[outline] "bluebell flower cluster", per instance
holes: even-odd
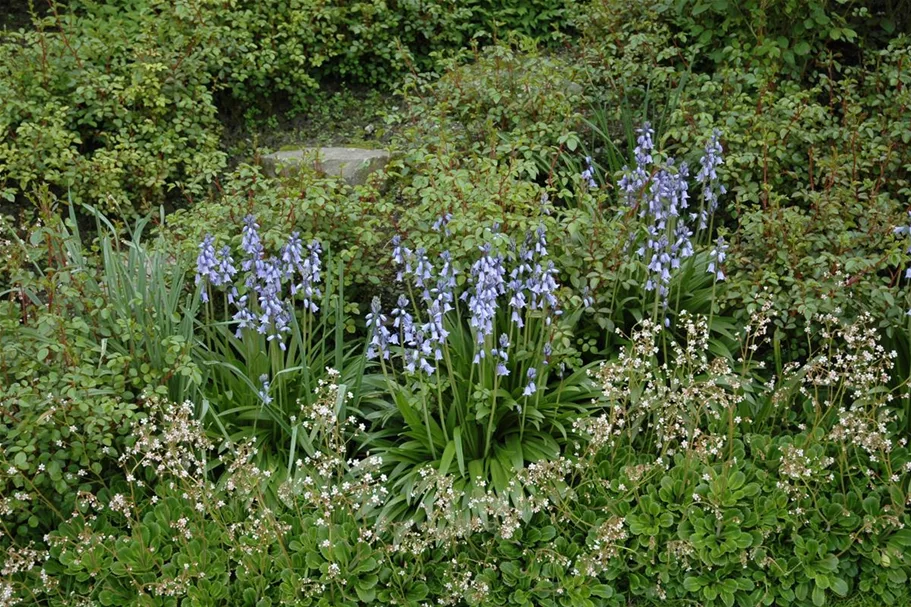
[[[376,323],[376,314],[372,313],[373,324],[369,327],[372,331],[371,342],[373,346],[369,353],[372,357],[379,355],[388,360],[390,345],[401,345],[407,348],[405,369],[412,373],[419,370],[429,375],[435,372],[435,363],[443,358],[443,346],[449,333],[445,326],[445,314],[453,309],[456,272],[449,253],[444,251],[440,256],[441,267],[438,273],[423,248],[412,250],[402,245],[400,236],[396,235],[392,240],[393,248],[392,260],[397,269],[396,281],[402,281],[409,276],[412,285],[419,290],[421,300],[426,306],[427,322],[417,324],[409,310],[411,303],[405,295],[400,295],[396,307],[392,312],[394,333],[390,332],[388,341],[376,334],[387,330]],[[440,226],[445,226],[447,219]]]
[[[265,374],[260,376],[259,380],[261,384],[261,387],[257,394],[264,405],[268,405],[272,403],[273,399],[270,394],[270,385],[269,376]]]
[[[498,253],[493,252],[491,244],[487,243],[479,248],[482,254],[473,264],[470,272],[469,283],[472,287],[461,295],[461,300],[467,300],[470,315],[469,324],[475,331],[477,344],[482,347],[487,337],[493,333],[495,319],[498,306],[498,298],[506,292],[504,257]],[[485,357],[485,348],[479,347],[475,356],[476,363]]]
[[[432,344],[423,331],[417,331],[411,343],[411,349],[406,352],[406,357],[405,368],[408,373],[414,374],[418,369],[429,376],[435,373],[435,367],[429,361],[434,349]]]
[[[652,165],[653,160],[652,153],[654,132],[649,123],[645,122],[637,131],[637,144],[634,149],[635,168],[631,169],[625,165],[623,169],[623,175],[618,183],[620,190],[624,195],[627,204],[630,208],[635,208],[649,181],[648,167]]]
[[[197,270],[195,281],[196,285],[203,284],[205,288],[201,290],[201,298],[204,303],[209,301],[208,285],[220,287],[231,283],[237,271],[230,253],[230,247],[224,246],[218,254],[215,250],[214,239],[213,235],[206,235],[199,246],[200,252],[197,258]]]
[[[315,299],[321,297],[321,292],[317,286],[321,281],[321,246],[318,241],[314,240],[306,246],[306,256],[302,241],[298,232],[293,232],[288,241],[281,251],[281,268],[283,279],[290,282],[290,292],[293,297],[302,294],[303,307],[310,312],[316,313],[318,309]]]
[[[281,336],[289,331],[295,299],[300,300],[305,310],[314,313],[318,311],[317,299],[321,297],[319,286],[321,279],[321,247],[316,240],[305,247],[298,233],[292,233],[278,256],[267,256],[259,232],[259,225],[253,215],[245,217],[242,231],[241,248],[244,255],[240,268],[244,274],[243,293],[234,282],[238,272],[228,246],[224,246],[219,253],[215,253],[214,238],[208,234],[199,246],[200,251],[197,260],[196,282],[226,289],[228,303],[237,308],[232,318],[236,325],[236,336],[240,338],[244,329],[251,329],[266,336],[269,341],[278,340],[281,348],[286,349]],[[202,301],[209,301],[208,289],[202,289]],[[290,284],[288,296],[285,292],[286,284]]]
[[[405,295],[399,295],[396,307],[392,310],[393,322],[393,327],[397,332],[397,339],[401,338],[401,343],[409,343],[413,341],[415,329],[413,317],[409,311],[410,302]]]
[[[533,312],[549,325],[553,318],[560,315],[557,296],[557,269],[548,258],[546,232],[540,228],[527,236],[520,248],[511,243],[509,256],[502,255],[489,242],[479,247],[479,256],[471,265],[465,290],[458,297],[467,304],[468,323],[474,334],[476,347],[473,362],[478,364],[490,355],[496,363],[496,375],[501,376],[509,375],[509,337],[504,333],[491,348],[501,296],[507,296],[511,322],[518,328],[524,327],[529,313]],[[445,316],[454,309],[456,298],[457,273],[449,252],[443,252],[434,264],[423,249],[410,250],[397,235],[392,240],[392,259],[399,281],[408,280],[410,287],[416,290],[415,303],[402,294],[390,314],[391,322],[381,312],[379,301],[374,301],[367,319],[370,336],[368,346],[368,357],[388,359],[394,346],[400,347],[405,370],[410,373],[433,374],[439,361],[444,359],[444,348],[449,334]],[[507,265],[510,261],[515,264],[507,274]]]
[[[682,260],[693,254],[692,231],[686,223],[686,215],[685,211],[688,207],[688,190],[687,185],[688,168],[685,162],[675,169],[673,161],[668,161],[667,165],[656,170],[648,186],[645,203],[640,208],[639,215],[647,221],[645,241],[638,250],[638,254],[646,260],[649,274],[644,288],[649,291],[657,290],[662,303],[666,306],[672,271],[678,269]]]
[[[692,223],[697,223],[700,229],[706,226],[708,216],[717,209],[719,195],[726,192],[720,184],[716,169],[723,162],[719,131],[715,130],[706,147],[705,153],[700,162],[701,168],[695,180],[703,186],[703,206],[698,213],[689,213],[689,166],[684,162],[677,164],[672,158],[662,163],[656,162],[654,156],[654,132],[648,122],[637,130],[637,144],[634,150],[635,167],[624,167],[618,186],[627,204],[645,223],[645,237],[636,252],[645,261],[648,272],[644,286],[647,291],[656,291],[663,310],[667,309],[670,282],[674,271],[679,268],[683,260],[694,255]],[[665,317],[665,326],[670,322]]]
[[[581,296],[582,304],[584,308],[589,308],[593,306],[594,302],[593,298],[591,294],[591,288],[586,284],[583,288]]]
[[[909,225],[905,226],[901,226],[894,228],[894,233],[898,236],[905,235],[909,237],[909,246],[905,253],[911,255],[911,211],[908,211],[908,217]],[[911,280],[911,265],[905,270],[905,279]]]
[[[540,208],[541,212],[545,215],[551,215],[552,211],[552,206],[549,200],[549,196],[547,192],[543,192],[540,199]]]
[[[376,358],[378,354],[382,355],[384,359],[389,359],[391,344],[397,343],[398,337],[390,332],[386,324],[386,317],[382,314],[380,301],[378,297],[374,297],[372,301],[370,311],[366,317],[366,323],[368,331],[371,336],[366,353],[368,359]]]
[[[720,142],[721,134],[720,130],[714,129],[711,137],[707,143],[702,157],[700,161],[701,168],[696,177],[697,182],[703,186],[703,203],[699,215],[699,229],[706,229],[708,217],[718,209],[719,196],[725,194],[727,190],[720,182],[716,169],[723,164],[723,149]]]

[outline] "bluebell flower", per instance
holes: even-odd
[[[509,371],[505,364],[509,361],[508,350],[510,345],[508,337],[504,332],[499,339],[499,347],[493,348],[491,350],[491,355],[497,359],[496,376],[505,376],[509,375]]]
[[[273,341],[279,338],[281,333],[290,331],[290,314],[289,307],[282,295],[282,279],[283,275],[280,260],[273,258],[264,261],[255,286],[257,290],[260,313],[257,331],[267,336],[267,341]],[[282,341],[279,346],[284,350],[286,346]]]
[[[531,264],[534,260],[534,249],[529,246],[530,242],[526,242],[516,256],[516,265],[510,272],[510,279],[506,285],[506,290],[510,297],[508,304],[511,309],[511,320],[520,328],[525,327],[521,312],[527,305],[526,289],[528,285],[527,278],[532,272]]]
[[[901,226],[894,228],[894,233],[897,235],[907,235],[909,238],[909,243],[911,243],[911,211],[908,211],[908,215],[909,225],[905,226]],[[907,280],[911,280],[911,265],[906,270],[904,278]],[[907,254],[911,255],[911,246],[910,244],[906,252]]]
[[[259,225],[253,215],[247,215],[244,220],[244,226],[242,230],[241,250],[245,253],[245,257],[241,265],[242,270],[249,273],[247,286],[251,286],[255,276],[261,272],[264,254],[264,249],[259,234]]]
[[[547,192],[543,192],[541,196],[540,201],[541,212],[546,215],[550,215],[552,211],[551,206],[549,202],[549,196]]]
[[[728,246],[725,242],[723,236],[719,236],[714,247],[710,253],[710,261],[707,269],[708,273],[713,274],[716,281],[722,281],[726,279],[722,269],[722,265],[726,258],[726,253]]]
[[[597,189],[597,183],[594,177],[594,169],[591,156],[585,157],[586,167],[580,175],[583,181],[589,189]]]
[[[447,227],[452,218],[452,214],[447,212],[436,220],[432,226],[432,230],[439,232],[442,230],[447,237],[451,235],[450,231]]]
[[[269,405],[273,402],[273,398],[269,395],[270,387],[269,377],[266,373],[260,376],[259,380],[261,384],[261,388],[258,392],[258,396],[265,405]]]
[[[433,282],[433,267],[428,258],[424,248],[417,248],[414,254],[415,263],[412,275],[415,286],[421,290],[421,295],[425,302],[429,302],[431,298],[430,290],[430,286]]]
[[[218,286],[232,284],[237,271],[234,265],[229,246],[225,245],[221,250],[218,261],[218,266],[214,277],[218,280],[212,282]]]
[[[410,302],[404,295],[400,295],[397,301],[397,305],[391,312],[393,319],[393,327],[402,335],[402,345],[413,345],[415,338],[415,330],[413,318],[409,311]],[[395,336],[396,341],[399,336]]]
[[[323,296],[318,286],[321,281],[321,260],[320,255],[322,251],[320,243],[314,239],[307,247],[307,257],[303,259],[297,269],[299,276],[299,282],[292,282],[291,291],[292,296],[303,293],[303,308],[315,314],[320,309],[315,301]]]
[[[636,165],[632,170],[628,166],[623,166],[623,175],[618,183],[619,188],[624,193],[628,207],[635,207],[649,182],[650,168],[653,162],[652,152],[654,132],[647,121],[637,131],[637,144],[634,150],[634,158]]]
[[[442,346],[449,334],[444,325],[444,316],[445,312],[442,304],[440,300],[436,298],[431,304],[428,310],[428,322],[423,325],[421,329],[421,333],[427,335],[427,341],[433,351],[434,357],[437,361],[443,359]]]
[[[256,317],[249,308],[248,304],[249,300],[247,293],[238,297],[236,289],[234,289],[231,298],[235,300],[232,302],[237,308],[232,320],[237,323],[237,328],[235,332],[235,337],[241,340],[243,333],[241,332],[245,329],[255,329],[257,321]]]
[[[422,331],[418,330],[414,336],[414,348],[406,352],[406,362],[404,367],[407,372],[413,374],[419,371],[431,376],[435,371],[434,366],[430,364],[428,360],[433,353],[432,345]]]
[[[535,380],[537,373],[536,368],[529,368],[526,374],[528,382],[526,386],[523,391],[523,396],[530,396],[534,394],[537,390]]]
[[[439,254],[442,261],[442,266],[437,277],[437,281],[436,286],[431,291],[432,296],[440,302],[444,312],[451,311],[454,300],[454,294],[456,286],[456,276],[458,273],[452,264],[451,255],[447,250]]]
[[[528,289],[532,295],[530,300],[529,307],[533,310],[548,308],[556,310],[558,303],[556,296],[556,291],[558,286],[555,278],[557,271],[553,262],[549,260],[544,268],[540,263],[536,263],[532,270],[531,276],[527,282]]]
[[[293,232],[280,254],[283,278],[291,280],[290,292],[293,297],[302,292],[304,309],[315,313],[319,309],[314,300],[322,296],[317,285],[320,281],[321,263],[320,257],[321,247],[318,241],[314,240],[307,247],[307,253],[305,258],[303,245],[298,232]]]
[[[546,230],[543,225],[537,228],[535,232],[535,238],[533,242],[533,250],[534,254],[542,258],[548,255],[547,249]]]
[[[282,263],[282,271],[286,277],[291,277],[294,273],[300,269],[303,264],[303,245],[298,232],[293,232],[284,246],[281,251],[280,256]]]
[[[524,328],[524,323],[521,312],[527,305],[524,288],[525,284],[523,281],[513,277],[507,284],[507,288],[510,294],[508,306],[512,309],[511,316],[511,321],[515,323],[518,328]]]
[[[655,133],[649,122],[645,122],[637,131],[637,144],[634,150],[634,156],[638,166],[646,166],[652,163],[653,159],[651,153],[654,148],[653,138]]]
[[[371,336],[366,355],[368,359],[372,359],[376,357],[378,353],[385,359],[389,359],[390,351],[389,347],[392,342],[392,337],[386,324],[386,317],[382,314],[380,301],[378,297],[374,297],[371,304],[371,310],[366,317],[366,321],[368,332]]]
[[[909,242],[911,242],[911,211],[908,211],[908,217],[909,225],[896,227],[893,232],[897,235],[907,235],[909,238]],[[911,265],[909,265],[905,272],[904,278],[907,280],[911,280]],[[911,255],[911,246],[910,244],[906,252],[907,254]],[[911,316],[911,309],[909,309],[905,315]]]
[[[672,272],[680,267],[683,260],[693,255],[694,249],[692,241],[693,231],[687,223],[689,202],[688,176],[689,168],[686,163],[676,164],[671,158],[662,166],[652,167],[653,132],[647,123],[638,131],[637,146],[634,152],[636,164],[635,170],[626,169],[618,185],[627,195],[627,201],[630,206],[638,209],[638,215],[646,221],[645,237],[636,252],[645,261],[648,272],[644,285],[645,291],[657,291],[661,304],[666,308]]]
[[[587,308],[592,307],[594,302],[591,294],[591,290],[587,284],[583,289],[581,297],[583,308]]]
[[[219,262],[215,250],[214,237],[208,233],[198,247],[200,251],[197,258],[197,268],[195,282],[198,285],[202,283],[204,287],[201,291],[201,298],[204,303],[209,301],[208,292],[205,286],[208,284],[215,284],[221,279],[218,270]]]
[[[404,275],[411,274],[411,268],[410,264],[412,256],[412,251],[401,244],[401,236],[395,235],[392,239],[393,249],[392,256],[393,264],[398,268],[396,276],[396,282],[402,282]]]

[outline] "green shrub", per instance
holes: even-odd
[[[5,33],[0,40],[0,93],[5,101],[0,111],[0,193],[9,200],[23,201],[23,194],[45,183],[57,193],[129,216],[178,192],[187,198],[199,195],[224,164],[224,154],[218,151],[218,123],[212,96],[212,81],[197,49],[207,41],[188,38],[186,25],[139,6],[119,10],[95,6],[86,14],[49,17],[38,22],[36,30]]]
[[[465,46],[473,38],[480,37],[489,40],[492,33],[499,30],[540,36],[551,35],[565,27],[566,0],[515,0],[492,4],[483,0],[468,2],[449,0],[418,2],[410,0],[359,0],[354,2],[307,0],[299,2],[232,0],[229,6],[212,11],[212,18],[224,35],[221,43],[225,58],[220,65],[224,80],[236,95],[249,102],[261,95],[272,96],[278,93],[286,95],[301,108],[306,108],[306,96],[322,82],[334,80],[390,85],[403,73],[432,69],[431,53]]]
[[[585,99],[585,91],[579,83],[581,72],[566,58],[541,54],[533,45],[513,46],[501,43],[472,53],[464,52],[440,62],[440,77],[424,74],[407,79],[401,90],[407,105],[401,116],[392,116],[403,123],[400,145],[406,148],[421,147],[424,153],[452,155],[468,153],[505,162],[515,160],[532,162],[525,169],[524,178],[546,178],[552,171],[556,156],[561,150],[576,151],[579,142],[577,132],[582,126],[582,117],[579,111]]]
[[[715,63],[721,63],[732,49],[748,54],[754,63],[779,64],[798,75],[818,52],[829,48],[859,55],[865,51],[885,46],[896,33],[906,32],[911,21],[911,6],[906,2],[894,2],[879,0],[858,5],[840,0],[780,0],[773,2],[758,0],[662,0],[658,5],[660,11],[678,30],[686,34],[686,43]]]
[[[416,502],[414,487],[420,483],[428,464],[441,473],[456,476],[454,488],[470,498],[477,488],[488,486],[500,494],[510,490],[510,480],[532,463],[557,457],[572,420],[588,411],[594,393],[585,369],[566,370],[567,363],[579,365],[563,342],[571,332],[572,320],[563,320],[555,267],[547,252],[548,242],[545,228],[540,226],[519,243],[496,232],[488,232],[471,257],[453,258],[448,250],[433,258],[422,248],[411,249],[408,242],[397,239],[391,255],[398,270],[399,293],[394,305],[386,308],[375,297],[368,316],[368,358],[376,358],[381,372],[364,379],[377,388],[378,396],[362,407],[363,415],[373,423],[376,439],[371,441],[372,452],[386,459],[395,496],[386,506],[388,511],[401,513]],[[447,238],[452,238],[445,218],[438,229]],[[468,500],[464,505],[466,515],[478,513]]]

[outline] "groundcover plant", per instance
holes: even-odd
[[[911,219],[910,8],[903,3],[557,0],[213,2],[206,0],[73,0],[22,9],[0,31],[0,446],[0,606],[487,605],[557,607],[911,605]],[[357,186],[314,168],[271,178],[260,165],[261,141],[288,142],[287,126],[301,142],[389,148],[388,164]]]

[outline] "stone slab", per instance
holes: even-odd
[[[384,168],[390,159],[390,154],[383,150],[348,147],[308,147],[291,150],[284,150],[263,156],[261,160],[266,172],[273,175],[290,176],[296,174],[303,165],[309,166],[327,175],[340,177],[350,185],[361,185],[365,183],[370,174]]]

